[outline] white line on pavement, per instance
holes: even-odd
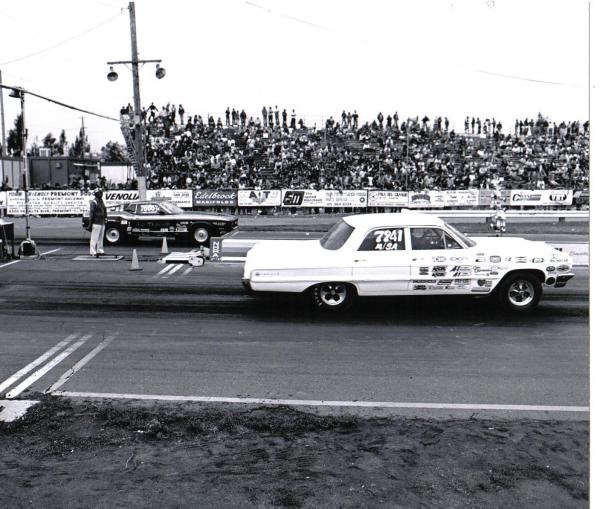
[[[154,278],[157,278],[164,273],[172,268],[172,267],[168,265],[162,269],[156,274],[152,277]]]
[[[289,399],[275,399],[219,397],[184,396],[130,394],[56,391],[52,395],[71,397],[117,399],[204,402],[279,405],[300,406],[333,407],[395,408],[400,409],[439,409],[462,410],[493,410],[526,411],[581,412],[590,412],[589,407],[585,406],[520,405],[492,404],[472,404],[430,403],[354,401],[299,400]]]
[[[180,278],[182,278],[186,276],[188,274],[193,270],[193,267],[188,267],[180,276]]]
[[[173,275],[184,266],[181,264],[176,264],[171,271],[167,271],[162,277],[163,278],[168,278]]]
[[[91,333],[84,336],[76,342],[72,344],[65,350],[51,361],[46,364],[40,369],[36,371],[15,388],[6,394],[6,398],[13,399],[57,365],[82,345],[93,335]]]
[[[76,334],[71,334],[51,348],[39,357],[23,368],[15,373],[0,384],[0,394],[23,376],[36,367],[41,364],[65,346],[77,336]]]
[[[0,265],[0,268],[6,267],[13,264],[20,262],[22,260],[16,260],[2,265]]]
[[[56,390],[66,383],[71,377],[81,369],[93,358],[99,353],[115,339],[116,335],[109,335],[97,346],[65,373],[51,386],[44,391],[46,393],[52,392]]]
[[[42,256],[56,252],[61,250],[63,248],[59,248],[52,250],[42,253],[41,254]]]

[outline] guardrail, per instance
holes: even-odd
[[[589,211],[577,210],[517,210],[505,209],[505,214],[507,218],[558,218],[559,220],[570,219],[574,219],[589,220]],[[491,209],[483,210],[419,210],[419,212],[431,214],[445,218],[489,218],[495,211]]]

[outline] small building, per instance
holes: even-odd
[[[70,186],[75,181],[81,179],[88,180],[92,183],[96,182],[100,175],[100,160],[93,158],[76,158],[61,156],[54,157],[29,157],[30,187],[35,188],[43,188],[47,187],[52,188]]]

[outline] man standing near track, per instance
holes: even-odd
[[[90,245],[90,255],[97,257],[104,254],[103,243],[107,214],[106,207],[102,199],[103,193],[101,189],[97,189],[94,193],[94,198],[91,202],[90,207],[90,212],[89,231],[91,232]]]

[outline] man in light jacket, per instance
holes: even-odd
[[[94,198],[90,205],[90,215],[89,228],[91,232],[90,245],[90,255],[93,256],[98,257],[104,253],[103,244],[107,214],[106,207],[102,199],[103,193],[101,189],[97,189],[94,193]]]

